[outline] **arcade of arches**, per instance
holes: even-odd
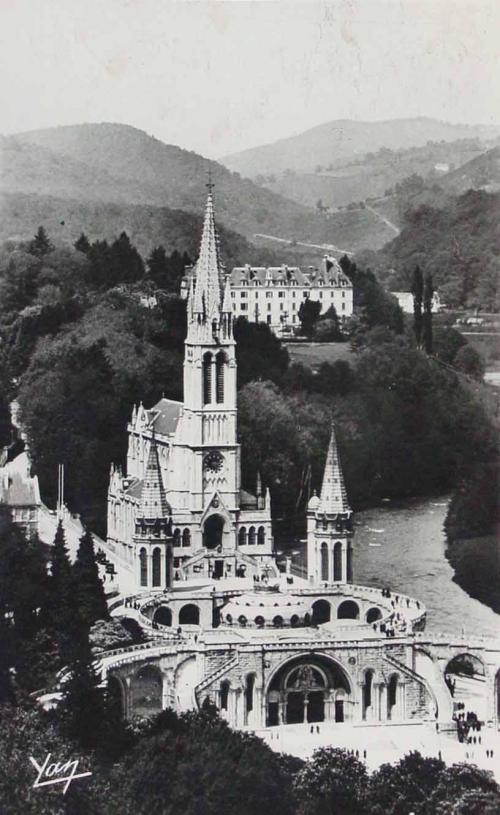
[[[292,661],[281,668],[272,679],[267,695],[267,710],[266,721],[267,727],[282,724],[310,723],[327,721],[342,722],[351,719],[351,685],[345,672],[335,661],[316,657],[312,657],[306,661],[302,659]]]

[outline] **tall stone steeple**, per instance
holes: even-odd
[[[352,559],[353,553],[351,540],[353,535],[352,518],[352,511],[349,504],[337,446],[333,422],[331,432],[324,472],[320,497],[315,494],[309,501],[307,515],[307,542],[308,576],[311,582],[316,583],[353,582],[353,566]]]

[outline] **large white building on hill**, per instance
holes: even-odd
[[[333,305],[338,316],[342,321],[353,314],[353,285],[335,258],[325,255],[319,268],[310,266],[304,269],[284,265],[277,267],[256,267],[248,265],[233,268],[228,278],[230,290],[231,311],[235,317],[244,316],[251,322],[266,322],[278,335],[299,326],[299,311],[301,303],[307,298],[322,303],[322,315]],[[187,297],[191,278],[196,273],[194,267],[187,270],[181,286],[181,295]]]

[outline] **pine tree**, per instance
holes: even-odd
[[[423,345],[427,354],[432,354],[433,348],[432,310],[433,297],[434,295],[433,279],[431,274],[427,274],[425,280],[423,295],[423,307],[424,311],[423,316],[423,330],[422,334],[423,338]]]
[[[81,620],[90,628],[97,620],[108,619],[109,617],[103,584],[99,576],[98,567],[96,562],[93,539],[91,533],[86,530],[80,541],[77,557],[73,567],[73,576],[77,602]]]
[[[63,721],[68,735],[77,739],[85,749],[94,749],[100,744],[100,736],[105,723],[105,705],[103,692],[99,687],[99,682],[93,664],[93,659],[88,636],[88,632],[82,629],[79,636],[73,642],[73,653],[68,664],[68,675],[62,686],[63,704]]]
[[[153,248],[150,255],[147,260],[147,267],[150,278],[161,288],[167,288],[168,272],[168,264],[166,252],[162,244],[157,247]]]
[[[91,246],[89,241],[86,235],[82,232],[80,236],[74,244],[74,248],[79,251],[85,254],[89,252]]]
[[[48,597],[44,616],[50,629],[55,632],[61,658],[65,663],[73,654],[75,640],[81,636],[81,632],[84,627],[78,611],[78,604],[75,592],[72,570],[66,547],[64,528],[60,520],[55,536],[51,556],[51,574],[48,587]]]
[[[420,348],[422,343],[422,336],[423,324],[422,311],[423,291],[424,287],[422,271],[417,264],[413,274],[411,291],[413,298],[414,326],[414,330],[417,347]]]
[[[36,234],[30,244],[30,253],[40,257],[50,252],[53,248],[53,247],[43,226],[40,226]]]

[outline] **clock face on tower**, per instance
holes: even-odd
[[[211,473],[217,473],[221,471],[223,467],[224,463],[224,459],[222,455],[219,451],[213,451],[208,453],[205,457],[203,462],[203,466],[205,471]]]

